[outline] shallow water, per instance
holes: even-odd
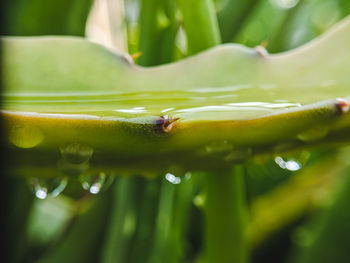
[[[68,93],[64,94],[42,93],[31,93],[5,94],[5,99],[3,103],[3,108],[12,111],[34,112],[42,114],[79,114],[90,115],[102,118],[119,118],[124,119],[146,116],[155,116],[170,115],[173,117],[180,118],[184,121],[199,120],[238,120],[262,116],[283,109],[302,106],[296,102],[268,97],[265,100],[251,93],[249,85],[243,85],[235,87],[201,88],[185,91],[177,91],[126,93]]]

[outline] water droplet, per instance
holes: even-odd
[[[251,156],[252,156],[253,151],[252,148],[248,147],[236,147],[228,154],[224,157],[224,160],[230,162],[240,162],[245,160]]]
[[[59,161],[58,159],[57,166],[58,168],[63,174],[71,176],[78,176],[85,172],[89,169],[89,164],[90,163],[86,162],[79,164],[77,164],[71,163],[64,159],[60,159]]]
[[[83,188],[84,189],[88,191],[92,194],[97,194],[101,192],[102,188],[105,189],[111,184],[114,178],[113,176],[108,176],[103,172],[99,172],[101,173],[90,175],[80,175],[79,179]]]
[[[327,136],[327,135],[329,131],[329,127],[325,126],[319,126],[312,128],[305,131],[297,135],[297,138],[304,142],[308,143],[317,141],[322,139]]]
[[[205,148],[206,152],[214,155],[221,156],[225,155],[230,152],[231,152],[234,147],[233,143],[227,140],[222,140],[220,141],[214,141],[206,145]]]
[[[26,125],[15,125],[10,131],[9,135],[9,139],[11,143],[20,148],[32,148],[36,146],[42,142],[44,138],[44,135],[42,131],[37,127],[25,124]]]
[[[29,180],[29,184],[34,192],[36,197],[40,199],[44,199],[48,196],[56,197],[57,196],[66,188],[68,182],[68,178],[30,178]]]
[[[77,143],[73,143],[60,148],[60,151],[63,158],[69,162],[75,164],[80,164],[88,161],[91,157],[93,153],[93,148],[87,145]]]
[[[290,159],[286,161],[282,158],[282,157],[279,156],[275,157],[275,161],[282,169],[286,169],[290,171],[296,171],[300,169],[301,169],[302,165],[297,161],[293,159]]]
[[[165,179],[171,183],[174,184],[180,184],[181,182],[181,178],[174,175],[170,173],[168,173],[165,175]]]

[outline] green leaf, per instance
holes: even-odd
[[[349,154],[349,150],[337,151],[320,158],[313,164],[303,168],[282,184],[264,195],[256,198],[252,201],[251,208],[251,215],[252,221],[250,225],[251,246],[256,247],[260,245],[274,234],[289,225],[303,217],[315,211],[327,201],[334,186],[338,184],[341,178],[341,174],[348,164],[344,161]]]
[[[134,169],[165,169],[175,161],[189,169],[203,169],[237,162],[260,152],[280,151],[286,148],[301,147],[331,140],[343,141],[349,139],[350,116],[347,101],[335,99],[349,96],[350,79],[347,65],[350,58],[350,18],[338,25],[330,32],[300,49],[276,55],[268,55],[263,50],[246,48],[239,45],[222,45],[179,62],[158,67],[144,68],[134,65],[126,58],[80,38],[62,37],[2,38],[3,49],[4,97],[2,114],[7,128],[7,135],[12,148],[23,162],[33,165],[39,162],[38,155],[57,151],[58,147],[73,143],[87,145],[94,150],[93,161],[95,167],[120,166],[129,169],[132,162]],[[56,153],[48,165],[56,164]]]
[[[324,263],[333,262],[345,262],[348,260],[349,242],[349,235],[350,227],[349,222],[350,218],[350,214],[347,208],[350,200],[349,189],[350,183],[349,168],[343,168],[341,174],[342,176],[336,186],[332,194],[328,199],[322,210],[313,215],[307,224],[297,229],[294,234],[294,239],[295,245],[290,258],[289,262],[302,263],[309,263],[320,262]]]
[[[104,237],[106,221],[106,217],[109,207],[109,196],[105,193],[96,197],[92,202],[86,211],[83,211],[74,218],[71,222],[67,232],[50,248],[37,262],[42,262],[40,263],[48,262],[52,263],[57,262],[97,262],[101,248],[102,241]]]

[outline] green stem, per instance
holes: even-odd
[[[304,7],[305,3],[307,2],[303,1],[287,12],[284,19],[276,32],[278,32],[269,40],[268,45],[268,51],[272,53],[277,53],[287,49],[286,47],[286,43],[291,42],[290,39],[287,41],[287,38],[293,34],[292,30],[293,20]]]
[[[347,164],[344,162],[344,158],[350,157],[350,151],[346,150],[329,151],[325,156],[318,157],[317,162],[311,164],[297,172],[290,179],[263,195],[255,198],[250,205],[251,219],[249,228],[250,236],[250,245],[253,250],[260,246],[267,240],[281,231],[299,220],[304,216],[310,214],[319,208],[320,204],[328,199],[330,193],[341,177],[340,174],[345,169]],[[322,190],[322,195],[319,194]]]
[[[140,26],[139,45],[139,49],[142,54],[138,61],[139,64],[145,66],[149,66],[157,64],[156,62],[157,54],[157,40],[159,37],[159,31],[157,19],[157,14],[160,7],[160,0],[142,0],[141,3],[140,17],[139,20]]]
[[[12,1],[4,1],[4,6],[2,10],[6,10],[3,15],[2,19],[2,35],[18,35],[23,36],[46,35],[72,35],[83,36],[85,32],[85,26],[93,0],[74,0],[50,1],[42,0],[30,1],[14,0]]]
[[[148,258],[152,256],[152,249],[156,225],[156,221],[158,204],[154,201],[160,199],[160,194],[161,182],[160,178],[154,180],[150,180],[142,178],[139,178],[140,189],[138,190],[139,196],[139,205],[137,215],[136,229],[135,234],[131,243],[132,245],[129,254],[127,262],[146,262]]]
[[[164,179],[160,188],[160,192],[158,208],[158,212],[156,221],[156,225],[153,239],[154,241],[153,248],[153,252],[151,256],[149,261],[150,263],[161,262],[166,262],[167,253],[172,249],[168,246],[171,244],[170,237],[172,225],[173,211],[173,206],[175,194],[175,187],[177,187]]]
[[[240,30],[244,24],[259,4],[260,0],[229,0],[226,4],[218,13],[218,20],[220,28],[221,34],[222,39],[224,43],[231,42]]]
[[[59,242],[45,253],[40,259],[34,262],[47,263],[74,262],[80,263],[93,262],[100,262],[98,260],[101,243],[104,237],[105,225],[105,217],[108,211],[108,204],[109,196],[106,192],[96,197],[88,210],[78,214],[70,226],[70,228],[66,235],[62,236],[64,238],[58,240]],[[77,253],[77,251],[85,251],[82,253]]]
[[[142,54],[138,61],[138,64],[145,66],[159,65],[160,64],[171,62],[173,58],[176,35],[178,28],[175,15],[175,3],[170,0],[141,0],[141,7],[139,23],[140,25],[139,46],[139,50]]]
[[[349,246],[350,238],[349,234],[350,230],[350,212],[348,208],[350,197],[349,186],[350,188],[350,167],[347,167],[340,172],[341,177],[332,190],[333,193],[323,202],[323,206],[318,212],[313,214],[307,223],[307,224],[299,228],[299,230],[295,232],[295,243],[294,247],[291,251],[290,258],[287,262],[298,263],[309,263],[320,262],[324,263],[341,262],[348,262],[349,258]]]
[[[188,53],[190,55],[194,54],[214,46],[220,44],[221,40],[220,37],[220,33],[216,16],[215,12],[215,8],[212,0],[178,0],[178,2],[182,15],[184,26],[185,31],[187,39]]]
[[[176,37],[179,27],[179,23],[176,18],[176,2],[172,0],[162,0],[162,5],[164,17],[163,26],[160,32],[158,50],[158,64],[162,64],[172,62],[175,57],[175,50],[176,44],[175,46]]]
[[[111,204],[109,218],[107,225],[106,232],[102,249],[101,262],[105,263],[114,262],[125,262],[127,255],[127,249],[130,244],[131,238],[135,231],[134,223],[136,220],[134,211],[133,196],[137,190],[135,189],[136,183],[135,178],[121,177],[113,186],[111,193]]]
[[[184,262],[187,256],[188,244],[188,237],[187,237],[189,230],[193,233],[193,229],[189,229],[191,217],[191,210],[193,203],[188,200],[193,200],[196,188],[196,182],[198,182],[198,179],[202,179],[202,177],[198,178],[198,174],[195,175],[192,175],[190,179],[186,179],[186,175],[182,178],[182,182],[176,186],[176,191],[174,201],[174,205],[171,232],[170,238],[171,238],[171,248],[168,253],[170,260],[167,262],[172,263]]]
[[[207,179],[207,197],[205,205],[206,219],[206,262],[210,263],[214,263],[218,262],[223,263],[242,263],[247,262],[247,247],[248,243],[247,236],[247,213],[244,194],[243,175],[243,167],[238,165],[231,169],[226,168],[213,172],[208,172],[206,177]]]

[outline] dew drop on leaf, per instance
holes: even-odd
[[[32,148],[36,146],[42,142],[44,138],[44,135],[42,131],[38,128],[33,126],[27,125],[23,124],[25,125],[16,125],[10,130],[9,137],[9,141],[16,146],[20,148]]]
[[[224,157],[224,160],[228,162],[232,162],[234,163],[243,161],[251,156],[252,156],[253,152],[252,148],[248,147],[240,146],[242,147],[237,147],[235,148],[228,154]]]
[[[205,146],[205,149],[207,153],[219,156],[221,155],[225,155],[232,151],[234,147],[233,143],[227,140],[222,140],[220,141],[214,141],[210,143]]]
[[[87,145],[77,143],[73,143],[62,147],[60,147],[60,151],[63,158],[69,162],[74,164],[78,164],[83,163],[89,161],[93,153],[93,148]]]
[[[70,176],[78,176],[82,174],[88,170],[89,168],[89,162],[85,162],[80,164],[77,164],[71,163],[64,159],[60,159],[59,161],[58,159],[57,165],[58,169],[64,174]]]
[[[322,139],[327,136],[327,135],[329,131],[329,127],[325,126],[318,126],[313,128],[312,128],[302,132],[297,135],[298,139],[299,139],[304,142],[309,143],[317,141]]]

